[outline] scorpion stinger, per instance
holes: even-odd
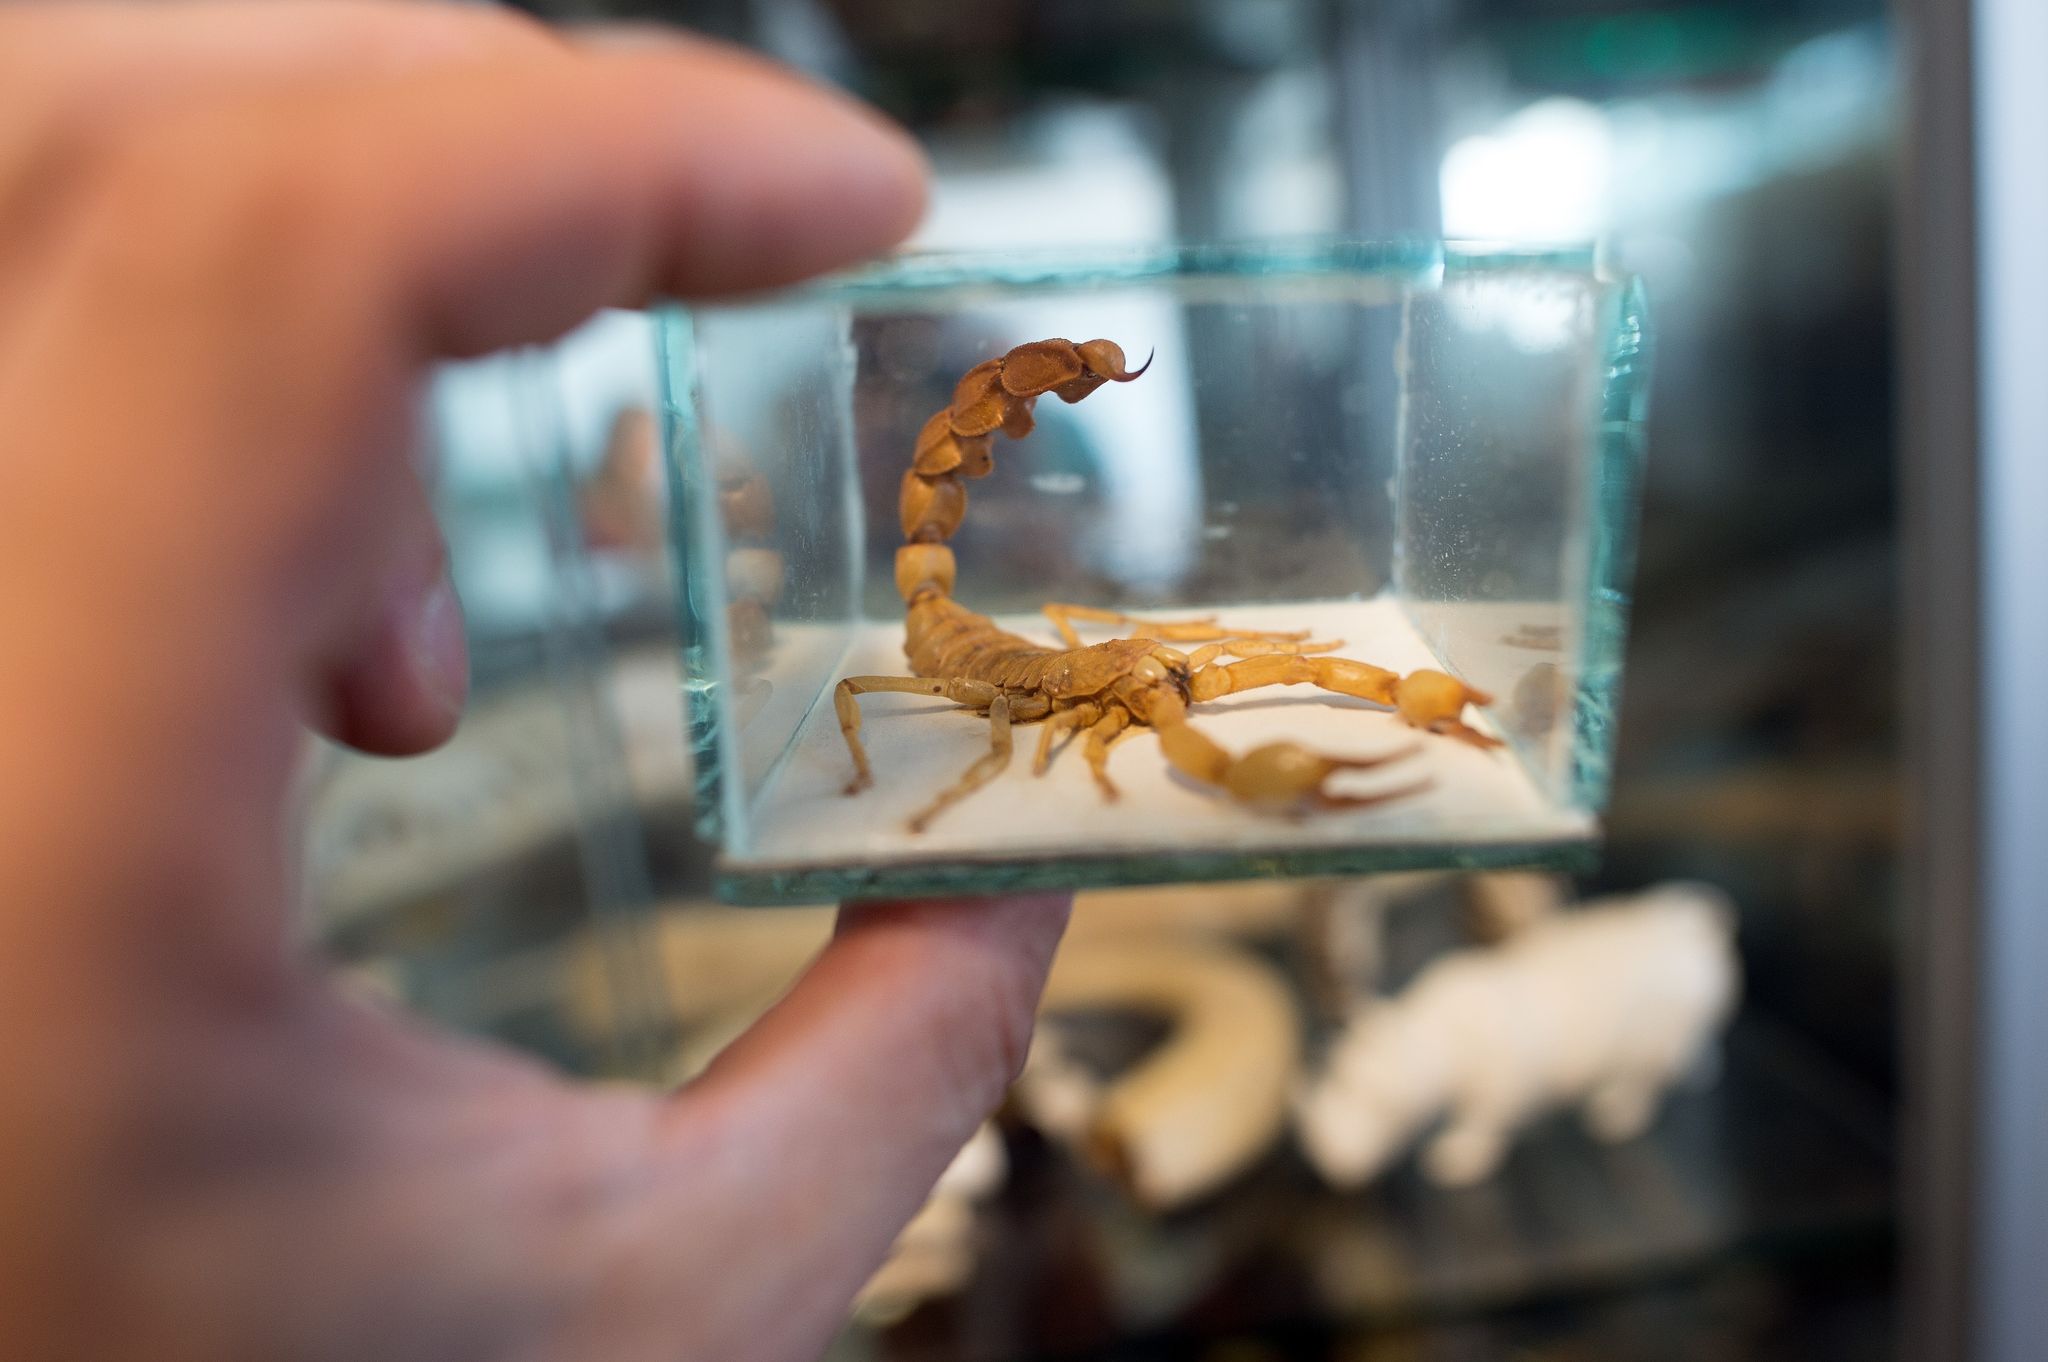
[[[1441,671],[1421,670],[1403,675],[1359,661],[1330,656],[1340,641],[1311,641],[1307,632],[1265,632],[1226,628],[1209,618],[1158,623],[1087,606],[1055,604],[1044,607],[1066,647],[1053,650],[1007,632],[952,599],[957,567],[947,541],[965,518],[968,481],[991,474],[995,433],[1021,439],[1034,427],[1033,405],[1044,394],[1079,403],[1106,382],[1133,382],[1151,365],[1129,370],[1122,349],[1112,341],[1050,339],[1019,346],[966,371],[947,406],[925,422],[898,497],[905,544],[897,553],[894,578],[906,605],[906,650],[913,676],[849,676],[835,688],[835,709],[855,768],[848,795],[872,784],[857,697],[873,692],[939,696],[990,716],[990,749],[909,822],[915,832],[1003,771],[1013,756],[1012,724],[1045,722],[1034,763],[1036,774],[1048,770],[1060,735],[1081,736],[1090,771],[1107,799],[1118,795],[1105,770],[1110,746],[1138,728],[1152,729],[1174,769],[1257,810],[1280,812],[1361,807],[1414,795],[1427,781],[1364,796],[1332,793],[1327,783],[1341,771],[1376,767],[1414,755],[1416,746],[1369,758],[1330,756],[1291,742],[1271,743],[1235,757],[1188,722],[1188,705],[1263,686],[1303,684],[1389,706],[1406,725],[1486,749],[1500,742],[1464,722],[1465,706],[1490,704],[1490,697]],[[1084,647],[1074,620],[1129,627],[1133,635]],[[1171,643],[1201,644],[1192,655],[1176,652]]]

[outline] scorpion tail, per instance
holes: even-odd
[[[941,543],[912,543],[897,549],[894,574],[899,593],[907,603],[934,594],[945,597],[951,596],[956,576],[956,561],[949,547]]]
[[[976,365],[962,376],[948,405],[929,417],[916,440],[910,469],[905,474],[899,495],[899,515],[906,540],[911,543],[940,543],[950,538],[963,520],[968,499],[964,481],[988,476],[994,469],[992,442],[997,432],[1020,439],[1034,428],[1033,403],[1050,392],[1066,403],[1079,402],[1105,382],[1129,383],[1143,374],[1152,361],[1136,370],[1127,369],[1122,347],[1104,338],[1077,343],[1055,337],[1018,346],[1001,356]]]

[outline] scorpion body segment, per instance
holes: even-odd
[[[1157,732],[1164,756],[1179,773],[1261,811],[1284,813],[1375,804],[1414,793],[1421,784],[1364,796],[1332,794],[1325,785],[1339,771],[1374,767],[1409,756],[1415,748],[1364,758],[1324,755],[1292,742],[1275,742],[1235,756],[1188,721],[1189,706],[1255,687],[1302,684],[1387,705],[1409,726],[1487,748],[1499,741],[1462,722],[1466,705],[1488,705],[1492,698],[1445,673],[1423,669],[1406,675],[1329,654],[1342,643],[1309,641],[1308,634],[1228,630],[1212,619],[1150,621],[1089,607],[1053,603],[1043,608],[1066,646],[1056,649],[1012,633],[952,598],[957,566],[946,543],[965,518],[968,480],[991,474],[995,433],[1021,439],[1034,426],[1033,404],[1048,392],[1073,404],[1108,382],[1132,382],[1150,365],[1128,370],[1123,350],[1111,341],[1050,339],[1020,346],[970,369],[956,386],[950,403],[925,422],[902,483],[898,514],[907,543],[896,552],[895,583],[906,604],[906,653],[912,675],[846,677],[834,691],[837,715],[855,767],[849,795],[872,783],[857,697],[872,692],[941,696],[990,716],[990,750],[909,822],[913,832],[1004,770],[1012,756],[1012,723],[1044,722],[1033,770],[1044,773],[1062,735],[1083,737],[1085,759],[1106,798],[1118,797],[1105,769],[1110,746],[1139,727]],[[1084,646],[1075,621],[1130,626],[1131,636]]]

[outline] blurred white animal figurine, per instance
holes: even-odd
[[[1337,1040],[1324,1074],[1299,1098],[1296,1115],[1304,1148],[1320,1173],[1335,1186],[1359,1186],[1385,1168],[1439,1115],[1447,1119],[1423,1151],[1423,1172],[1439,1184],[1464,1185],[1485,1178],[1500,1165],[1514,1130],[1548,1109],[1578,1105],[1589,1132],[1608,1142],[1632,1138],[1647,1128],[1666,1089],[1686,1074],[1711,1077],[1718,1031],[1732,1012],[1739,986],[1730,901],[1711,885],[1673,883],[1543,919],[1498,946],[1453,952],[1426,968],[1398,998],[1363,1004]]]

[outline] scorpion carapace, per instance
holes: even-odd
[[[1406,724],[1484,748],[1500,744],[1464,722],[1465,706],[1490,704],[1491,697],[1440,671],[1418,670],[1405,676],[1364,662],[1329,656],[1342,642],[1310,642],[1308,634],[1231,630],[1210,619],[1149,621],[1090,607],[1054,603],[1043,608],[1066,647],[1049,648],[1008,632],[952,599],[956,562],[945,542],[963,521],[967,500],[965,481],[992,473],[994,433],[1020,438],[1032,430],[1035,399],[1050,392],[1069,404],[1081,401],[1106,382],[1133,382],[1150,365],[1128,370],[1122,349],[1112,341],[1048,339],[1017,347],[966,372],[947,406],[932,416],[918,436],[898,505],[907,543],[897,551],[894,579],[906,604],[908,676],[855,676],[837,683],[834,706],[856,771],[845,793],[854,794],[872,784],[857,696],[879,692],[941,696],[989,715],[991,749],[910,821],[913,832],[1004,770],[1012,757],[1012,723],[1043,722],[1034,771],[1045,773],[1061,735],[1083,735],[1085,759],[1106,799],[1118,797],[1105,768],[1112,743],[1138,728],[1151,728],[1174,769],[1259,810],[1277,812],[1358,807],[1411,795],[1421,783],[1363,796],[1332,793],[1326,783],[1340,770],[1375,767],[1414,754],[1415,747],[1366,758],[1332,757],[1283,740],[1234,756],[1187,721],[1189,705],[1264,686],[1304,684],[1390,706]],[[1074,625],[1075,621],[1130,627],[1134,635],[1084,647]],[[1169,645],[1199,644],[1189,653]]]

